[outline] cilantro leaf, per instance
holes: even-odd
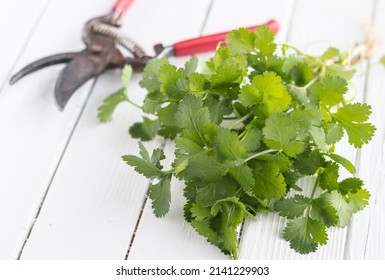
[[[154,213],[156,217],[162,217],[168,213],[170,207],[171,197],[170,184],[171,178],[171,174],[164,176],[159,180],[160,181],[156,184],[151,186],[149,192],[149,197],[152,201],[152,206]]]
[[[365,189],[360,189],[356,191],[358,192],[352,193],[350,193],[347,195],[349,200],[349,204],[351,208],[352,213],[355,213],[364,209],[369,203],[370,193]]]
[[[129,131],[130,135],[134,138],[138,138],[143,141],[148,141],[153,139],[156,135],[159,129],[159,121],[157,120],[151,120],[147,117],[143,117],[143,122],[139,123],[135,123],[130,127]]]
[[[363,184],[364,185],[362,180],[358,178],[347,178],[340,182],[339,185],[338,191],[342,194],[345,195],[349,193],[357,193],[358,190],[362,189]]]
[[[306,150],[306,151],[297,156],[295,162],[294,160],[294,165],[297,170],[301,173],[307,175],[311,175],[315,174],[318,169],[325,166],[325,161],[321,153],[317,150]]]
[[[266,145],[270,148],[274,149],[281,150],[289,156],[293,156],[301,152],[303,146],[301,142],[297,141],[298,132],[298,125],[289,117],[282,113],[277,112],[270,115],[266,120],[266,124],[262,131],[265,138],[264,141]]]
[[[161,171],[161,167],[160,162],[164,157],[164,153],[159,150],[154,150],[152,158],[149,157],[147,152],[142,144],[140,142],[141,148],[141,154],[143,158],[131,155],[125,155],[121,158],[129,165],[133,167],[139,173],[150,179],[161,178],[165,174]]]
[[[361,148],[363,144],[368,143],[372,138],[376,129],[373,125],[369,123],[365,123],[368,119],[371,112],[371,108],[368,104],[355,103],[353,104],[349,104],[343,107],[339,108],[337,112],[332,117],[344,128],[348,135],[350,145],[351,144],[357,148]]]
[[[248,29],[246,28],[239,28],[241,29],[234,30],[230,32],[229,33],[226,38],[226,43],[233,54],[234,53],[248,53],[253,51],[254,49],[254,42],[256,37],[255,34]]]
[[[323,197],[336,211],[338,218],[338,222],[337,226],[342,227],[346,227],[349,223],[351,219],[353,212],[351,206],[346,202],[345,197],[338,192],[337,191],[333,191],[330,193],[326,193],[328,194],[323,195]]]
[[[293,220],[289,221],[283,231],[283,238],[290,243],[290,247],[296,251],[301,254],[307,254],[316,251],[318,245],[325,245],[328,239],[325,226],[324,224],[311,218],[307,217],[301,217]]]
[[[310,98],[314,103],[323,105],[328,106],[332,106],[337,104],[343,101],[343,94],[345,94],[347,90],[347,84],[346,80],[338,76],[332,76],[328,75],[320,81],[315,83],[314,85],[310,87],[309,92],[310,90]]]
[[[158,81],[159,71],[162,66],[167,64],[168,62],[166,58],[162,58],[160,59],[154,60],[148,63],[145,67],[142,74],[142,78],[140,82],[139,83],[140,86],[148,90],[148,92],[152,92],[158,90],[159,90],[161,84],[159,80]]]
[[[312,200],[311,216],[316,220],[321,222],[327,227],[335,226],[338,222],[338,218],[336,209],[332,207],[328,201],[325,198],[321,197],[316,199]]]
[[[184,95],[188,93],[189,89],[189,82],[184,74],[182,69],[178,69],[174,66],[170,64],[164,64],[159,70],[158,79],[160,83],[160,91],[165,94],[171,98],[179,100],[179,99],[183,98]]]
[[[98,117],[100,121],[100,122],[105,123],[112,120],[112,116],[116,108],[119,104],[123,102],[128,101],[128,96],[127,98],[126,90],[123,88],[104,99],[102,104],[98,108]]]
[[[261,26],[255,29],[254,34],[255,34],[254,47],[260,51],[260,53],[266,55],[274,53],[274,52],[276,48],[276,44],[274,41],[274,33],[268,26],[264,25]]]
[[[196,194],[196,201],[202,205],[206,207],[214,205],[218,201],[226,198],[236,196],[236,189],[233,181],[224,176],[222,180],[214,183],[210,183],[204,186],[198,187]]]
[[[319,184],[321,188],[330,191],[337,190],[339,186],[338,183],[339,171],[339,167],[336,163],[332,162],[327,162],[327,164],[323,171],[320,175],[320,179]]]
[[[194,137],[197,142],[206,143],[203,135],[203,130],[204,126],[210,123],[210,116],[209,112],[207,108],[203,106],[202,100],[195,96],[191,95],[186,95],[179,104],[177,112],[175,115],[177,122],[177,126],[183,129],[187,129],[191,131],[190,137]]]
[[[342,127],[342,126],[336,123],[331,123],[328,127],[326,131],[325,139],[327,144],[334,144],[341,140],[344,134]]]
[[[246,145],[240,141],[237,134],[227,129],[219,127],[216,138],[216,146],[221,156],[226,159],[233,160],[243,159],[248,156],[247,149]]]
[[[355,166],[347,159],[339,155],[335,154],[326,154],[327,156],[344,167],[352,174],[354,175],[356,172]]]
[[[203,181],[208,183],[217,181],[218,180],[227,173],[228,169],[226,165],[221,164],[212,157],[204,153],[200,153],[190,157],[184,171],[184,175],[188,175],[191,178],[199,178]]]
[[[257,75],[252,79],[252,84],[259,92],[262,97],[262,102],[266,107],[267,113],[272,113],[276,111],[283,111],[288,108],[291,103],[291,98],[282,82],[282,78],[273,72],[265,72],[261,75]],[[256,94],[249,91],[248,90],[248,94]]]
[[[262,97],[259,91],[255,86],[249,85],[244,85],[241,89],[241,93],[239,94],[239,98],[243,106],[244,105],[246,107],[250,107],[260,103],[262,101]]]
[[[205,207],[198,203],[192,203],[190,210],[192,217],[197,221],[202,221],[206,219],[211,217],[211,211],[210,209]]]
[[[306,208],[309,206],[310,200],[309,198],[301,195],[295,195],[294,197],[288,198],[284,198],[282,199],[277,201],[274,206],[274,209],[282,216],[292,219],[302,216]]]
[[[242,188],[248,195],[252,195],[252,191],[255,184],[255,180],[251,169],[245,162],[245,164],[235,167],[229,168],[229,172],[236,181],[240,184]]]
[[[277,198],[281,198],[285,194],[286,190],[286,186],[283,175],[280,172],[279,167],[275,164],[271,162],[267,162],[264,166],[259,169],[254,169],[255,183],[253,190],[253,194],[257,197],[270,199]]]
[[[185,64],[184,71],[185,75],[189,76],[195,72],[198,66],[198,58],[196,56],[192,56]]]

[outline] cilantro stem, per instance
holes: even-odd
[[[128,98],[127,97],[127,102],[128,102],[135,107],[141,110],[142,110],[142,107],[139,105],[135,103],[131,100]]]
[[[245,115],[241,118],[235,122],[230,126],[229,127],[230,130],[234,129],[236,127],[240,124],[244,122],[243,121],[247,120],[249,117],[253,115],[253,112],[249,112],[249,113]]]
[[[278,151],[274,149],[267,149],[269,150],[265,150],[258,153],[256,153],[245,159],[244,162],[246,162],[252,159],[259,157],[259,156],[273,152],[274,152]]]
[[[312,192],[310,196],[310,200],[313,200],[316,190],[319,184],[320,178],[320,174],[318,173],[314,184],[313,187]]]

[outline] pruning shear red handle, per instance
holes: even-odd
[[[203,36],[196,38],[186,40],[173,44],[174,56],[180,56],[191,55],[210,51],[215,50],[219,42],[224,41],[229,31],[219,33]],[[279,26],[278,22],[274,20],[270,20],[265,23],[274,33],[278,33]],[[256,29],[259,25],[254,26],[246,27],[252,31]]]
[[[150,56],[134,41],[121,33],[119,28],[121,19],[123,15],[135,0],[117,0],[113,6],[112,11],[106,15],[97,17],[90,20],[84,25],[82,38],[86,46],[85,49],[79,52],[71,52],[52,55],[38,60],[26,66],[18,72],[11,78],[10,83],[13,84],[28,74],[48,66],[61,63],[67,63],[66,67],[61,71],[55,85],[55,96],[59,109],[63,110],[70,98],[77,89],[90,79],[96,77],[108,69],[120,68],[129,63],[135,71],[141,71],[147,63],[161,56],[176,56],[191,55],[214,50],[220,41],[224,41],[228,32],[224,32],[200,37],[182,41],[166,47],[160,44],[154,46],[156,56]],[[266,23],[274,32],[278,31],[279,26],[276,21],[272,20]],[[118,46],[118,45],[124,48],[130,52],[132,56],[124,56]],[[248,29],[254,29],[258,26],[253,26]]]
[[[133,4],[134,0],[116,0],[116,1],[113,6],[113,17],[117,24],[120,20],[126,12],[131,6]]]

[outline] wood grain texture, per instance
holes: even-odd
[[[330,1],[319,1],[296,1],[295,7],[287,40],[307,53],[319,54],[327,48],[333,46],[346,50],[350,49],[357,43],[364,42],[366,38],[365,24],[371,21],[373,6],[373,1],[356,0],[352,1],[337,1],[330,5]],[[284,218],[270,214],[265,214],[254,220],[246,220],[240,248],[240,259],[343,259],[347,240],[348,229],[333,228],[328,231],[329,239],[328,244],[319,248],[317,252],[307,255],[300,255],[289,248],[289,244],[280,236],[286,222]],[[354,78],[353,83],[356,87],[350,92],[358,101],[362,99],[365,86],[365,78],[361,73]],[[343,139],[337,146],[337,152],[354,162],[356,158],[356,150],[347,144],[347,140]],[[312,187],[314,178],[307,178],[300,183],[304,189]],[[342,178],[349,174],[342,168],[340,174]],[[346,9],[347,5],[351,8]]]
[[[384,112],[385,98],[385,69],[383,65],[379,65],[379,58],[385,54],[385,35],[383,29],[385,25],[385,1],[377,1],[375,8],[373,32],[377,40],[378,45],[370,62],[370,67],[368,71],[367,88],[365,101],[372,106],[372,116],[371,121],[377,128],[374,138],[369,144],[363,147],[360,153],[359,176],[365,181],[366,187],[371,193],[369,204],[366,210],[354,216],[349,233],[348,247],[346,254],[346,259],[385,259],[385,190],[384,186],[385,178],[385,116]]]
[[[161,219],[154,218],[149,201],[148,200],[131,249],[129,255],[129,259],[224,259],[228,258],[212,245],[208,244],[206,240],[197,233],[194,230],[189,224],[184,221],[183,212],[184,199],[182,194],[184,184],[175,180],[171,183],[172,195],[172,203],[170,211],[166,217]],[[205,26],[203,30],[204,34],[209,34],[243,26],[251,26],[268,20],[272,18],[276,19],[283,24],[286,24],[292,5],[292,1],[261,1],[257,3],[251,0],[233,1],[222,1],[214,1],[213,5]],[[173,156],[173,145],[167,142],[166,147],[166,156],[172,158]],[[207,56],[200,56],[201,60]]]
[[[12,87],[7,84],[0,95],[0,171],[0,219],[5,230],[0,232],[0,259],[17,258],[33,224],[53,175],[73,129],[91,86],[91,82],[87,84],[76,93],[63,113],[57,110],[53,96],[53,87],[58,74],[62,66],[56,66],[28,76]],[[104,3],[95,4],[94,1],[56,1],[51,2],[19,60],[15,69],[19,69],[26,64],[38,58],[55,53],[80,49],[83,47],[80,38],[80,31],[83,24],[87,19],[108,9],[108,5]],[[23,6],[23,1],[18,3]]]
[[[103,125],[99,123],[96,117],[98,107],[106,96],[119,86],[120,71],[113,71],[100,77],[94,89],[76,128],[52,183],[37,221],[23,251],[22,259],[124,259],[147,192],[148,181],[125,164],[120,157],[124,154],[138,154],[138,141],[130,137],[126,130],[134,123],[141,120],[141,112],[130,105],[122,105],[117,111],[113,122]],[[201,1],[197,3],[189,1],[168,0],[166,1],[136,1],[126,15],[123,26],[124,31],[149,50],[152,45],[162,39],[171,42],[197,35],[210,1]],[[144,90],[139,88],[138,83],[140,76],[135,74],[130,84],[129,95],[139,104],[144,98]],[[148,144],[150,150],[161,143],[154,141]],[[153,231],[158,229],[151,227],[146,229]],[[184,22],[189,23],[185,25],[179,24]]]

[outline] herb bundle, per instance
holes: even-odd
[[[346,133],[349,144],[358,149],[370,141],[376,128],[368,122],[372,107],[364,103],[349,103],[346,97],[348,82],[355,73],[350,66],[351,56],[332,47],[318,57],[305,54],[294,47],[285,44],[278,46],[274,41],[274,34],[264,25],[252,32],[243,28],[231,32],[226,39],[226,46],[219,46],[202,73],[196,71],[198,63],[194,56],[181,68],[174,67],[164,58],[152,62],[146,66],[140,84],[148,93],[141,108],[146,115],[141,123],[135,123],[130,129],[131,135],[144,141],[150,140],[159,135],[175,141],[175,157],[170,170],[164,170],[161,163],[165,156],[162,150],[156,149],[150,154],[140,141],[140,156],[128,155],[123,156],[124,161],[153,182],[149,190],[149,196],[155,216],[161,217],[167,214],[171,202],[170,181],[175,177],[185,182],[184,195],[187,201],[184,207],[184,216],[194,229],[223,252],[237,258],[239,228],[244,218],[253,218],[261,212],[275,212],[288,219],[282,235],[290,244],[291,248],[303,255],[316,251],[319,245],[325,245],[328,239],[327,229],[331,227],[346,227],[353,214],[363,209],[368,203],[370,194],[363,186],[363,181],[355,176],[355,167],[349,160],[335,153],[335,145]],[[127,94],[127,88],[131,73],[130,66],[123,70],[123,88],[106,99],[99,109],[99,117],[102,122],[109,121],[115,108],[122,100],[131,102]],[[298,180],[308,176],[314,176],[314,185],[306,192],[297,185]],[[351,173],[351,178],[339,179],[339,171],[343,167]]]

